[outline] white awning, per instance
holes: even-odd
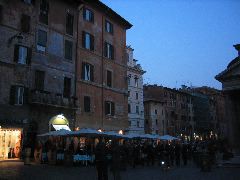
[[[52,125],[56,131],[63,129],[66,130],[71,131],[69,127],[70,126],[64,125]]]

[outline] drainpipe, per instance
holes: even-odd
[[[101,56],[102,64],[102,120],[101,125],[102,127],[101,126],[102,130],[104,126],[104,93],[103,95],[104,91],[104,61],[103,63],[104,59],[104,33],[103,35],[104,31],[104,18],[102,14],[102,38],[101,36],[102,40],[102,58]]]

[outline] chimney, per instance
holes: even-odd
[[[238,52],[238,57],[240,57],[240,44],[235,44],[237,45],[233,45],[234,47]]]

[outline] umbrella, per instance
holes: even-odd
[[[39,137],[50,136],[66,136],[70,134],[71,132],[71,131],[63,129],[61,129],[57,131],[53,131],[46,133],[38,135]]]
[[[168,135],[163,135],[165,136],[160,136],[160,139],[163,140],[169,140],[167,141],[174,140],[180,140],[178,138]]]
[[[122,135],[118,133],[113,131],[108,131],[110,132],[103,132],[103,136],[104,135],[112,137],[120,138],[124,138],[124,135]]]
[[[98,131],[94,129],[86,128],[84,128],[77,131],[71,131],[70,134],[72,136],[96,136],[103,135],[103,133]]]

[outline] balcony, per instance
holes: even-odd
[[[30,103],[33,104],[39,104],[47,106],[51,106],[65,108],[75,109],[77,108],[76,101],[77,103],[77,98],[75,97],[71,97],[67,98],[62,96],[64,95],[61,94],[44,91],[36,90],[32,90],[30,93]]]

